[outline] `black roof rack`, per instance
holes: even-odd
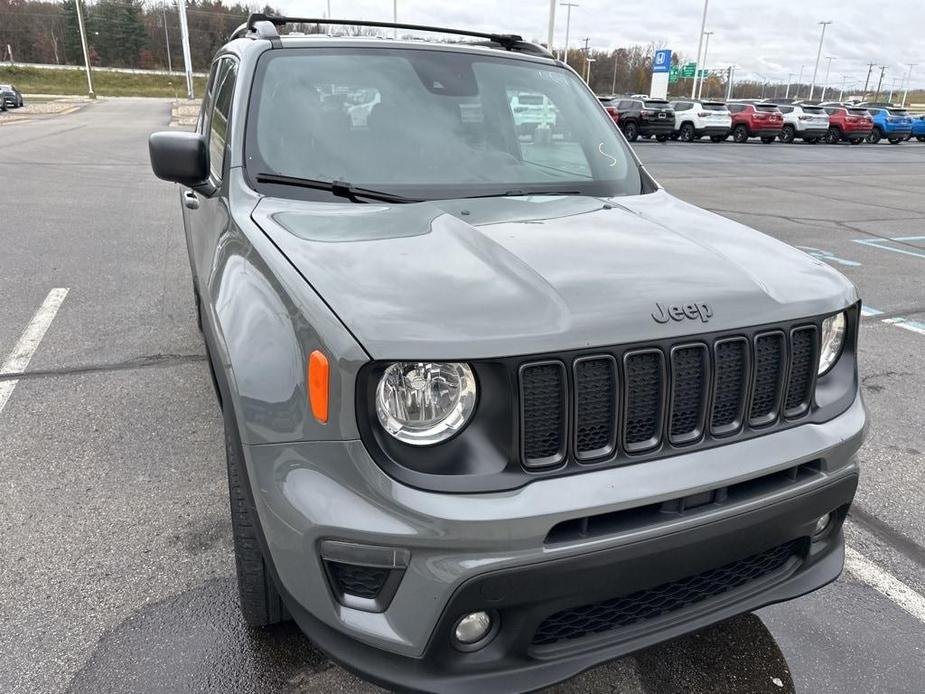
[[[526,41],[520,35],[479,32],[444,27],[363,20],[310,18],[268,15],[261,13],[251,13],[248,18],[247,22],[236,29],[231,36],[232,39],[247,36],[257,38],[276,39],[280,37],[277,28],[289,24],[340,25],[412,30],[472,37],[484,39],[488,42],[476,45],[498,46],[509,51],[515,51],[548,58],[555,57],[542,46]]]

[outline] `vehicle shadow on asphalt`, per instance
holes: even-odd
[[[67,692],[170,693],[181,691],[210,692],[258,692],[371,694],[384,691],[340,669],[317,650],[292,622],[264,630],[248,628],[239,615],[234,577],[215,579],[182,594],[148,606],[102,636],[90,658],[71,682]],[[544,690],[544,694],[583,693],[659,694],[686,693],[746,694],[766,692],[792,694],[795,690],[787,663],[769,631],[756,615],[747,614],[599,667],[562,684]]]

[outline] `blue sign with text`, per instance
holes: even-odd
[[[670,72],[672,51],[669,49],[662,49],[655,52],[653,60],[653,73],[666,73]]]

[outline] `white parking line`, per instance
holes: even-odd
[[[8,357],[0,368],[0,375],[22,373],[27,367],[68,292],[68,288],[54,288],[49,293],[40,307],[24,331]],[[0,412],[1,414],[17,384],[19,379],[0,380]]]
[[[907,612],[921,621],[925,623],[925,597],[869,560],[851,547],[846,547],[846,556],[845,565],[847,570],[859,580],[878,591]]]

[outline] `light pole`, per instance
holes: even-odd
[[[784,98],[787,99],[789,98],[789,93],[794,73],[788,73],[788,79]]]
[[[191,58],[186,8],[185,0],[177,0],[178,4],[178,12],[180,23],[181,37],[183,53],[185,73],[187,88],[187,98],[192,100],[194,96],[193,89],[192,66]]]
[[[398,0],[393,0],[393,23],[398,24],[397,10],[398,4]],[[399,30],[395,27],[393,30],[393,39],[397,40],[398,36],[397,31]]]
[[[888,103],[892,104],[893,96],[895,89],[897,81],[897,77],[894,77],[891,82],[891,86],[887,100]]]
[[[79,27],[82,49],[84,57],[86,74],[88,85],[88,95],[91,100],[96,98],[93,87],[90,64],[89,63],[88,46],[86,37],[86,33],[81,4],[81,0],[76,0],[75,3]]]
[[[170,50],[170,43],[167,25],[166,10],[166,3],[162,7],[162,17],[164,26],[166,50],[166,55],[168,68],[168,72],[172,74],[172,64]]]
[[[906,77],[905,84],[901,106],[905,107],[907,97],[911,80],[912,69],[918,64],[908,64],[909,69]]]
[[[553,46],[555,23],[555,17],[557,0],[550,0],[549,5],[548,21],[547,44],[547,50],[554,55],[553,50]]]
[[[572,7],[577,7],[578,3],[568,2],[560,2],[560,5],[567,7],[567,9],[565,43],[564,52],[562,60],[568,66],[569,37],[570,33],[570,16]]]
[[[611,95],[615,94],[615,88],[617,73],[617,69],[618,65],[617,56],[618,55],[616,51],[614,51],[613,56],[614,64],[612,84]]]
[[[585,81],[590,87],[591,64],[597,59],[586,56],[586,76]]]
[[[734,75],[736,65],[730,65],[728,69],[727,86],[726,91],[726,95],[725,100],[728,101],[730,100],[732,95]]]
[[[704,0],[704,6],[702,18],[700,34],[698,44],[697,61],[696,61],[694,77],[691,92],[691,99],[695,98],[697,86],[697,71],[700,67],[702,47],[703,47],[703,40],[708,9],[709,0]]]
[[[809,99],[812,100],[814,92],[816,81],[819,64],[821,58],[822,50],[826,28],[833,21],[821,21],[819,23],[822,27],[815,65],[809,95]]]
[[[796,84],[795,99],[798,99],[799,95],[800,88],[802,83],[802,76],[804,71],[805,65],[801,64],[800,70],[797,82]]]
[[[708,32],[704,32],[706,39],[703,55],[703,70],[706,70],[707,59],[710,37],[715,32],[710,31]],[[698,100],[702,98],[703,88],[703,83],[705,75],[705,72],[700,72],[700,79],[698,92],[697,96]]]
[[[840,92],[838,101],[841,102],[843,101],[848,75],[843,73],[843,79]]]
[[[829,79],[830,70],[832,61],[836,58],[830,56],[826,56],[826,60],[828,61],[827,66],[825,80],[822,88],[822,92],[820,97],[820,101],[824,101]]]

